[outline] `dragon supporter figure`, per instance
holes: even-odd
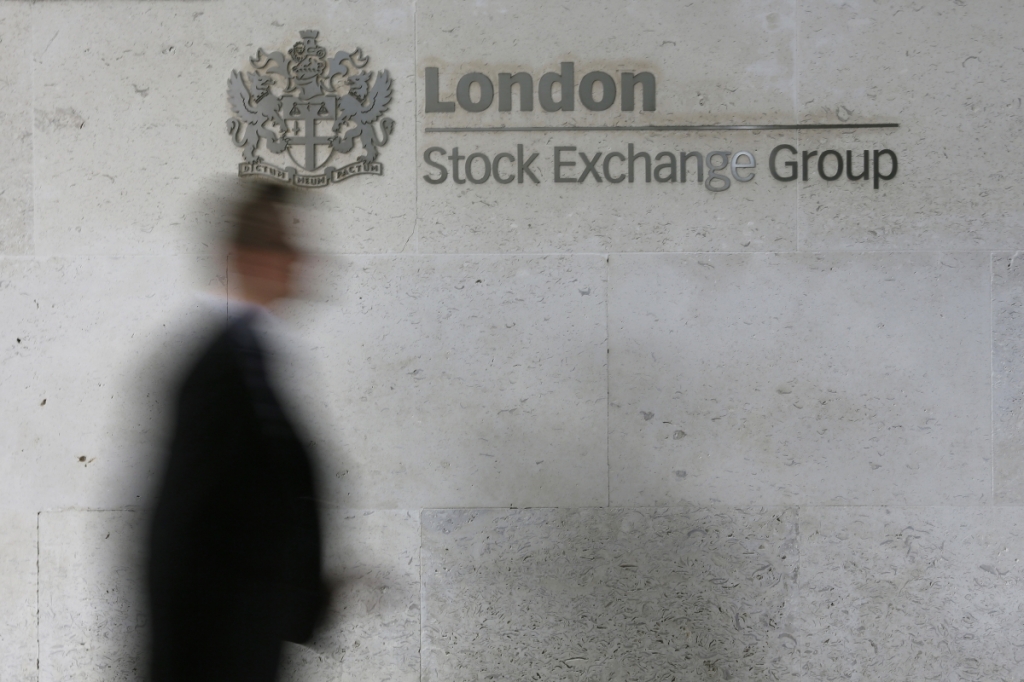
[[[369,60],[359,48],[352,52],[339,51],[331,58],[317,42],[318,31],[300,31],[301,39],[287,53],[259,51],[250,61],[257,71],[244,73],[233,71],[228,81],[229,100],[235,116],[227,121],[227,128],[234,144],[242,149],[245,162],[260,161],[260,142],[264,140],[267,151],[276,154],[287,151],[298,164],[308,171],[325,166],[334,153],[346,154],[352,151],[357,140],[364,151],[357,161],[374,163],[394,130],[394,120],[383,115],[389,110],[392,98],[392,78],[387,70],[375,72],[363,70]],[[282,86],[282,95],[272,92],[275,85]],[[312,152],[314,146],[328,154]],[[317,133],[318,124],[326,128]],[[374,125],[380,122],[380,134]]]
[[[360,141],[365,153],[358,160],[369,162],[375,161],[378,155],[377,147],[386,144],[394,126],[394,121],[389,118],[381,119],[382,136],[378,138],[372,124],[382,117],[388,111],[392,96],[392,83],[387,70],[378,72],[378,76],[371,89],[368,83],[370,75],[364,72],[354,75],[345,82],[351,86],[349,94],[342,96],[338,102],[338,116],[332,130],[337,133],[349,122],[355,123],[355,127],[350,129],[340,138],[332,139],[332,147],[341,153],[348,153],[353,148],[356,138]]]
[[[274,78],[254,71],[249,74],[252,90],[248,87],[242,74],[233,70],[228,83],[228,89],[230,101],[237,118],[230,119],[227,123],[229,133],[236,146],[243,147],[243,158],[248,162],[254,162],[258,158],[256,151],[260,139],[267,139],[267,149],[274,153],[282,153],[287,147],[287,142],[276,132],[266,126],[271,123],[277,125],[282,134],[286,131],[285,122],[280,114],[281,100],[271,95],[270,90]],[[242,129],[243,123],[246,127],[243,134],[239,135]]]

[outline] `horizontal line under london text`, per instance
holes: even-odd
[[[573,126],[569,127],[557,126],[497,127],[425,127],[425,133],[464,133],[487,132],[643,132],[688,132],[741,131],[836,130],[896,128],[900,125],[896,123],[862,123],[860,124],[779,124],[757,125],[651,125],[629,126]]]

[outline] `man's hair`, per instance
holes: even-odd
[[[235,208],[231,227],[227,241],[230,246],[249,249],[286,251],[294,251],[284,220],[285,216],[283,206],[288,203],[290,196],[289,189],[283,185],[261,182],[254,185],[246,197],[237,203]]]

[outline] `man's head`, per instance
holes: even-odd
[[[265,306],[294,293],[293,267],[300,258],[300,253],[291,242],[286,220],[287,187],[262,183],[253,188],[249,196],[237,205],[227,246],[230,252],[232,265],[240,280],[239,292],[246,300]]]

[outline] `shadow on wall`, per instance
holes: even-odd
[[[146,679],[146,649],[150,633],[142,571],[146,515],[137,511],[80,511],[44,512],[40,518],[40,680],[127,681]],[[306,646],[288,645],[281,679],[417,679],[419,664],[419,516],[405,511],[362,511],[327,509],[324,514],[326,533],[325,570],[337,590],[325,622]]]
[[[364,512],[329,510],[327,522],[332,529],[326,562],[344,582],[327,622],[308,647],[293,646],[287,651],[284,679],[418,679],[422,654],[422,680],[513,679],[783,679],[795,668],[795,643],[791,607],[797,563],[795,510],[596,509],[423,511],[422,522],[409,512]],[[45,513],[40,528],[47,551],[41,558],[42,680],[140,680],[147,623],[139,604],[141,582],[133,563],[142,556],[120,554],[118,547],[132,547],[143,516],[134,512],[68,512]],[[420,653],[421,571],[424,649]]]
[[[752,509],[644,508],[382,511],[327,510],[325,525],[331,529],[326,555],[328,574],[346,579],[324,627],[307,647],[290,647],[283,672],[285,680],[390,680],[401,682],[495,679],[586,680],[672,679],[745,680],[939,679],[953,675],[963,679],[1016,679],[1022,649],[1016,628],[1024,604],[1019,557],[1024,550],[1024,512],[1019,508],[836,507]],[[139,530],[141,514],[134,512],[65,511],[40,514],[39,594],[40,682],[140,680],[147,621],[140,607],[137,559],[123,553]]]
[[[796,640],[790,607],[798,568],[796,510],[674,509],[426,510],[423,515],[424,681],[486,678],[611,680],[644,679],[786,679],[796,668]]]

